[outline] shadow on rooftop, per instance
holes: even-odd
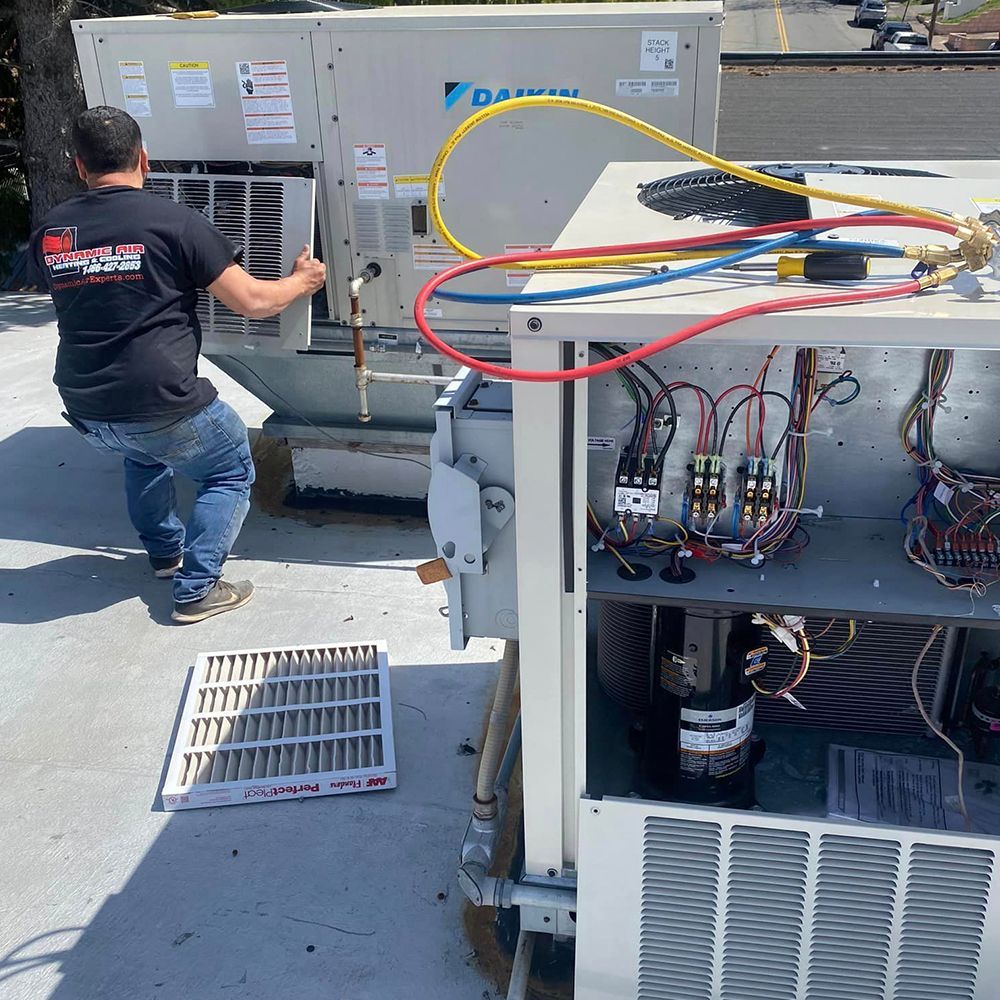
[[[455,752],[462,741],[478,741],[483,709],[495,676],[494,663],[404,666],[391,671],[399,787],[393,790],[185,811],[169,815],[130,808],[128,802],[154,789],[129,789],[129,778],[119,777],[114,791],[106,771],[89,769],[74,773],[74,794],[59,786],[37,790],[51,800],[45,815],[56,830],[66,830],[57,852],[79,858],[78,868],[63,890],[101,901],[86,927],[56,929],[25,941],[0,958],[0,980],[18,996],[49,1000],[196,1000],[217,996],[234,1000],[413,1000],[478,1000],[497,996],[476,970],[475,952],[462,927],[463,896],[455,884],[456,852],[467,822],[478,757]],[[167,748],[170,724],[161,712],[160,723],[149,736]],[[80,830],[80,805],[99,829],[98,837]],[[13,900],[16,916],[37,901],[23,894]],[[136,732],[139,722],[119,721],[119,735]],[[59,899],[59,886],[48,886],[46,898]],[[83,930],[73,941],[59,936]],[[131,873],[119,880],[119,866]],[[109,882],[120,890],[106,894]]]
[[[0,323],[0,335],[12,326],[35,327],[46,326],[54,322],[55,316],[50,297],[31,293],[18,294],[8,293],[3,296],[3,319]]]
[[[139,595],[156,621],[166,620],[169,609],[169,588],[152,577],[125,509],[121,459],[90,448],[71,427],[25,427],[0,442],[0,548],[6,557],[0,569],[0,621],[30,623],[87,613]],[[312,511],[304,521],[275,504],[274,497],[281,485],[269,481],[271,470],[265,465],[260,469],[261,493],[255,492],[254,505],[234,549],[233,559],[353,567],[360,565],[399,572],[413,572],[406,562],[433,558],[436,552],[425,522],[421,518],[328,512],[320,519]],[[81,549],[87,552],[38,562],[36,552],[17,557],[18,543]],[[178,476],[178,501],[183,518],[193,498],[195,485]],[[30,603],[8,606],[10,593]],[[272,475],[285,475],[282,465]]]

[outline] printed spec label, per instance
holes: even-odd
[[[719,778],[735,773],[744,767],[749,759],[755,699],[752,694],[747,701],[733,708],[715,711],[700,711],[682,708],[680,726],[680,771],[683,776],[690,779],[710,777]]]
[[[616,487],[614,509],[615,513],[630,513],[656,516],[659,509],[660,494],[658,490],[646,490],[624,487]]]
[[[643,79],[616,79],[616,96],[647,97],[677,97],[679,93],[679,80],[675,78],[647,78]]]

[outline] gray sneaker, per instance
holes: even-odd
[[[192,602],[179,603],[175,602],[171,618],[176,623],[193,623],[244,606],[251,598],[254,591],[253,583],[246,581],[231,583],[220,579],[203,598]]]

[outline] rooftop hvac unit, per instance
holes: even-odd
[[[178,176],[174,188],[166,175],[155,179],[157,191],[202,203],[207,214],[245,241],[248,266],[266,277],[288,267],[303,243],[321,243],[329,274],[326,294],[312,313],[300,306],[275,323],[242,323],[219,307],[204,307],[204,352],[275,410],[264,431],[327,454],[293,453],[300,488],[424,495],[427,481],[417,466],[372,459],[362,470],[357,444],[378,453],[427,450],[435,389],[428,385],[380,385],[372,388],[372,422],[360,426],[352,359],[348,281],[370,262],[379,265],[380,276],[363,290],[364,337],[373,370],[442,377],[456,368],[421,344],[411,315],[415,295],[428,276],[458,260],[435,229],[427,205],[428,174],[441,143],[474,111],[522,94],[553,93],[590,98],[628,110],[705,149],[715,147],[722,6],[718,0],[694,0],[683,4],[640,3],[344,9],[314,14],[229,14],[194,21],[155,16],[77,21],[74,30],[88,103],[120,106],[137,116],[155,170]],[[662,157],[662,149],[636,135],[580,116],[515,115],[481,129],[447,170],[443,207],[468,243],[486,252],[503,252],[505,246],[550,244],[607,163],[609,148],[636,161]],[[438,320],[455,342],[484,356],[506,357],[505,308],[440,303]],[[220,188],[235,218],[220,215],[213,200],[198,195],[193,177],[247,185],[242,203]],[[494,271],[469,283],[478,291],[507,291],[508,275]],[[256,196],[278,184],[284,192],[280,216]],[[644,53],[655,39],[661,56],[654,64]]]
[[[990,586],[1000,580],[991,485],[954,518],[944,489],[929,510],[930,469],[958,468],[972,481],[995,482],[994,411],[1000,392],[994,332],[1000,314],[994,277],[977,267],[981,296],[957,284],[930,294],[752,315],[629,365],[575,381],[522,381],[525,371],[559,373],[636,349],[731,308],[810,294],[805,281],[777,281],[775,257],[758,256],[752,266],[688,272],[668,284],[638,265],[626,274],[645,283],[585,297],[568,294],[596,284],[593,271],[568,268],[535,273],[509,315],[515,381],[503,420],[477,412],[483,385],[496,397],[498,383],[472,371],[439,402],[430,509],[438,555],[448,569],[449,627],[456,646],[474,635],[501,635],[498,615],[516,593],[516,635],[519,640],[524,867],[518,886],[522,930],[576,937],[575,996],[581,1000],[892,1000],[940,997],[992,1000],[998,979],[997,815],[988,803],[960,809],[953,750],[931,732],[941,729],[967,751],[966,798],[997,785],[992,717],[997,681],[977,657],[996,648],[998,618]],[[668,164],[610,163],[561,235],[556,250],[674,238],[717,242],[735,223],[854,214],[820,196],[828,192],[896,199],[976,218],[996,209],[995,163],[856,164],[847,165],[769,167],[818,189],[802,207],[794,190],[776,195],[727,175]],[[858,226],[810,249],[830,253],[850,240],[871,265],[866,289],[906,280],[914,264],[900,248],[921,240],[902,226]],[[497,485],[509,490],[515,546],[496,545],[483,500]],[[778,546],[764,552],[753,543],[779,523],[789,525]],[[471,857],[480,843],[474,822],[463,846]],[[466,490],[440,490],[464,474]],[[969,697],[980,682],[991,686],[987,697]],[[936,464],[918,449],[932,439]],[[508,426],[510,460],[498,444]],[[978,741],[960,727],[971,716]],[[764,492],[775,506],[754,506]]]

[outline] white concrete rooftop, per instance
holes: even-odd
[[[499,994],[477,969],[474,947],[465,936],[455,870],[479,757],[459,755],[466,739],[478,748],[501,643],[478,640],[464,653],[449,652],[442,589],[421,586],[411,568],[435,552],[422,520],[351,515],[299,518],[270,514],[255,503],[226,571],[231,579],[252,578],[258,590],[249,607],[190,627],[170,625],[170,586],[153,578],[125,513],[119,459],[92,450],[60,417],[60,401],[50,380],[57,337],[47,300],[29,296],[0,297],[0,899],[0,995],[7,1000],[319,1000],[483,1000]],[[397,790],[171,813],[161,811],[158,792],[185,680],[199,651],[384,639],[390,652],[399,786]],[[211,366],[205,371],[253,429],[268,409]]]

